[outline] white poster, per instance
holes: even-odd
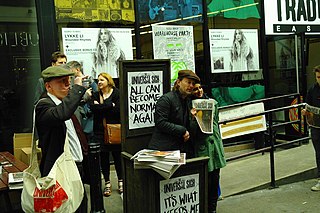
[[[209,29],[209,37],[211,61],[211,68],[212,73],[232,72],[257,71],[259,70],[259,62],[258,39],[258,34],[257,29]]]
[[[155,126],[154,125],[154,116],[155,106],[157,101],[163,94],[163,85],[162,81],[163,77],[162,75],[163,71],[143,71],[139,72],[128,72],[128,108],[129,126],[129,130]]]
[[[219,124],[222,139],[225,139],[234,137],[247,134],[258,132],[266,130],[266,122],[265,115],[259,115],[251,117],[242,119],[234,121],[228,122],[225,124]],[[264,112],[264,103],[254,103],[256,104],[251,104],[227,109],[223,109],[219,110],[219,122],[227,121],[230,120],[240,118],[247,116],[259,114]]]
[[[320,15],[319,17],[320,9],[320,2],[315,0],[277,0],[264,0],[265,22],[265,31],[266,35],[280,35],[291,34],[300,32],[313,33],[320,33]]]
[[[171,59],[171,84],[176,79],[178,75],[178,71],[183,69],[187,69],[191,70],[195,72],[194,49],[193,26],[184,26],[156,25],[152,25],[153,39],[153,47],[154,59]]]
[[[199,174],[195,174],[191,175],[183,176],[166,180],[160,181],[160,213],[175,212],[200,212],[199,208]]]
[[[96,79],[99,73],[104,72],[109,73],[114,78],[119,78],[119,60],[132,60],[133,58],[131,29],[119,28],[62,28],[63,50],[67,57],[68,61],[76,60],[83,65],[83,70],[85,75],[89,75]]]

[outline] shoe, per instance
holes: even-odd
[[[123,193],[123,180],[118,180],[118,189],[120,194]]]
[[[109,180],[107,183],[106,181],[105,187],[103,193],[103,194],[105,197],[109,197],[111,195],[112,191],[111,184]]]
[[[312,191],[320,191],[320,180],[318,180],[317,184],[312,187],[311,188]]]

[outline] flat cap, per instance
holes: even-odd
[[[181,79],[186,78],[195,80],[196,83],[199,83],[200,82],[200,78],[191,70],[180,70],[178,73],[178,78]]]
[[[42,71],[42,78],[43,78],[45,82],[49,81],[54,78],[62,77],[67,76],[71,76],[75,74],[74,72],[65,68],[61,66],[51,66]]]

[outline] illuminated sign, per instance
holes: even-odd
[[[309,33],[320,33],[320,1],[318,0],[270,0],[264,1],[265,19],[265,30],[267,35],[281,35],[304,32]]]

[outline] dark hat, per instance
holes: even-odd
[[[180,70],[178,73],[178,79],[181,79],[186,78],[195,80],[196,83],[200,82],[200,78],[191,70]]]
[[[62,77],[67,76],[71,76],[75,74],[74,72],[61,66],[51,66],[42,71],[42,78],[43,78],[45,82],[52,80],[54,78]]]

